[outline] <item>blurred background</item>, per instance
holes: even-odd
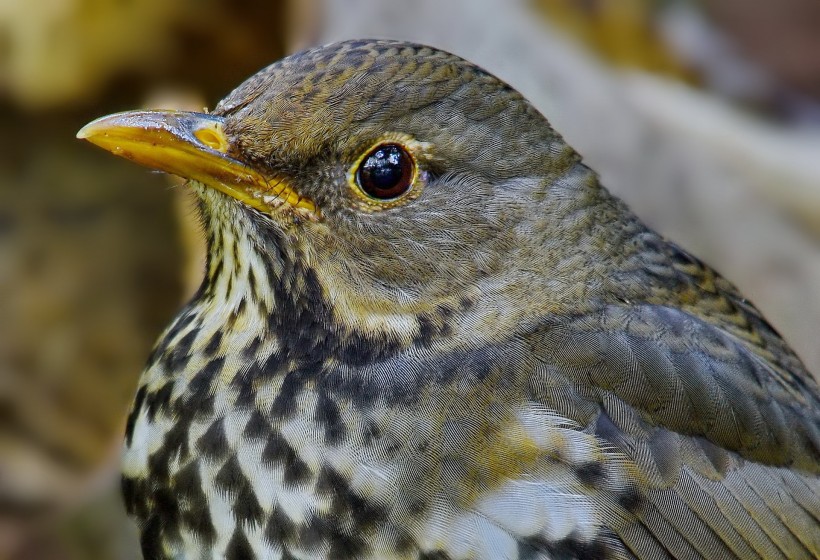
[[[275,1],[213,0],[0,0],[0,560],[138,559],[134,530],[124,517],[117,492],[117,464],[124,419],[143,362],[156,336],[199,283],[203,255],[193,205],[178,180],[139,168],[74,139],[75,132],[90,119],[118,110],[167,107],[195,109],[212,106],[246,77],[286,54],[316,44],[353,37],[391,37],[432,44],[471,59],[511,83],[534,103],[602,176],[604,182],[653,226],[709,263],[739,286],[786,337],[816,376],[820,369],[820,33],[820,4],[815,0],[344,0]]]

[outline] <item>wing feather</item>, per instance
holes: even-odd
[[[638,558],[817,558],[820,554],[820,402],[816,384],[804,370],[782,372],[757,352],[753,344],[679,309],[650,305],[607,306],[596,314],[552,319],[527,340],[540,362],[529,383],[531,400],[566,415],[566,406],[551,400],[555,392],[538,392],[539,387],[566,387],[565,392],[582,396],[597,405],[597,415],[587,409],[570,419],[597,436],[603,447],[624,455],[632,468],[625,471],[639,477],[640,503],[619,515],[623,522],[610,527]],[[592,492],[602,503],[613,498]]]

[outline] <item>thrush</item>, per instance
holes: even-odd
[[[292,55],[249,78],[209,113],[142,111],[110,115],[89,124],[77,135],[136,162],[188,178],[199,199],[209,258],[202,288],[162,335],[142,376],[125,435],[122,490],[129,513],[139,522],[144,558],[483,559],[617,558],[816,558],[820,552],[820,403],[817,384],[782,338],[733,286],[704,264],[649,229],[599,183],[596,175],[535,108],[510,86],[457,56],[424,46],[393,41],[347,41]]]

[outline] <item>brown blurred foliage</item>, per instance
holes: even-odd
[[[555,24],[578,38],[613,65],[647,71],[719,90],[772,114],[802,112],[802,96],[820,102],[820,3],[812,0],[533,0],[533,4]],[[792,107],[797,102],[801,107]]]
[[[621,66],[640,68],[679,79],[692,81],[695,77],[685,61],[675,54],[663,38],[657,25],[657,10],[660,3],[656,0],[535,0],[535,5],[544,12],[552,22],[578,37],[613,64]]]
[[[219,0],[141,1],[72,0],[0,1],[0,558],[14,560],[138,558],[133,529],[126,523],[116,488],[122,427],[141,367],[155,338],[177,310],[200,270],[184,269],[196,237],[195,210],[170,178],[128,165],[77,141],[73,136],[82,125],[101,114],[137,107],[144,103],[174,105],[187,96],[212,105],[249,74],[282,56],[285,42],[285,3]]]
[[[820,99],[820,3],[815,0],[767,0],[759,1],[737,0],[702,0],[705,10],[732,39],[744,53],[767,69],[780,81],[804,95]]]
[[[0,2],[0,95],[18,106],[31,110],[85,106],[103,99],[107,105],[118,99],[122,102],[139,102],[156,83],[194,84],[207,99],[217,101],[230,88],[282,53],[286,30],[285,0],[262,2],[246,0],[27,0]]]

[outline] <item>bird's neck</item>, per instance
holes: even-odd
[[[550,195],[572,201],[564,207],[554,207],[539,219],[555,224],[567,218],[576,221],[575,237],[570,244],[557,232],[544,234],[541,240],[517,243],[509,262],[527,264],[516,272],[504,267],[455,297],[453,305],[432,306],[433,311],[408,310],[408,321],[372,321],[379,324],[408,330],[400,332],[366,328],[361,316],[347,317],[338,297],[331,305],[316,272],[286,232],[270,230],[263,237],[271,243],[263,248],[252,246],[254,237],[229,226],[243,220],[206,220],[209,255],[204,282],[198,293],[163,335],[150,360],[145,380],[157,385],[175,377],[187,380],[208,375],[221,387],[244,369],[238,367],[228,374],[223,362],[235,363],[252,372],[252,363],[278,362],[307,367],[330,360],[364,364],[396,353],[401,345],[429,346],[442,337],[447,348],[462,340],[495,342],[550,315],[583,312],[583,302],[593,305],[595,300],[641,299],[639,282],[627,285],[618,281],[619,271],[634,272],[633,254],[639,255],[647,231],[618,201],[597,184],[588,169],[579,164],[575,172],[590,180],[585,197],[554,192]],[[522,301],[528,301],[525,316],[509,313]],[[533,230],[552,227],[536,223]],[[366,308],[358,305],[350,307],[360,312]]]

